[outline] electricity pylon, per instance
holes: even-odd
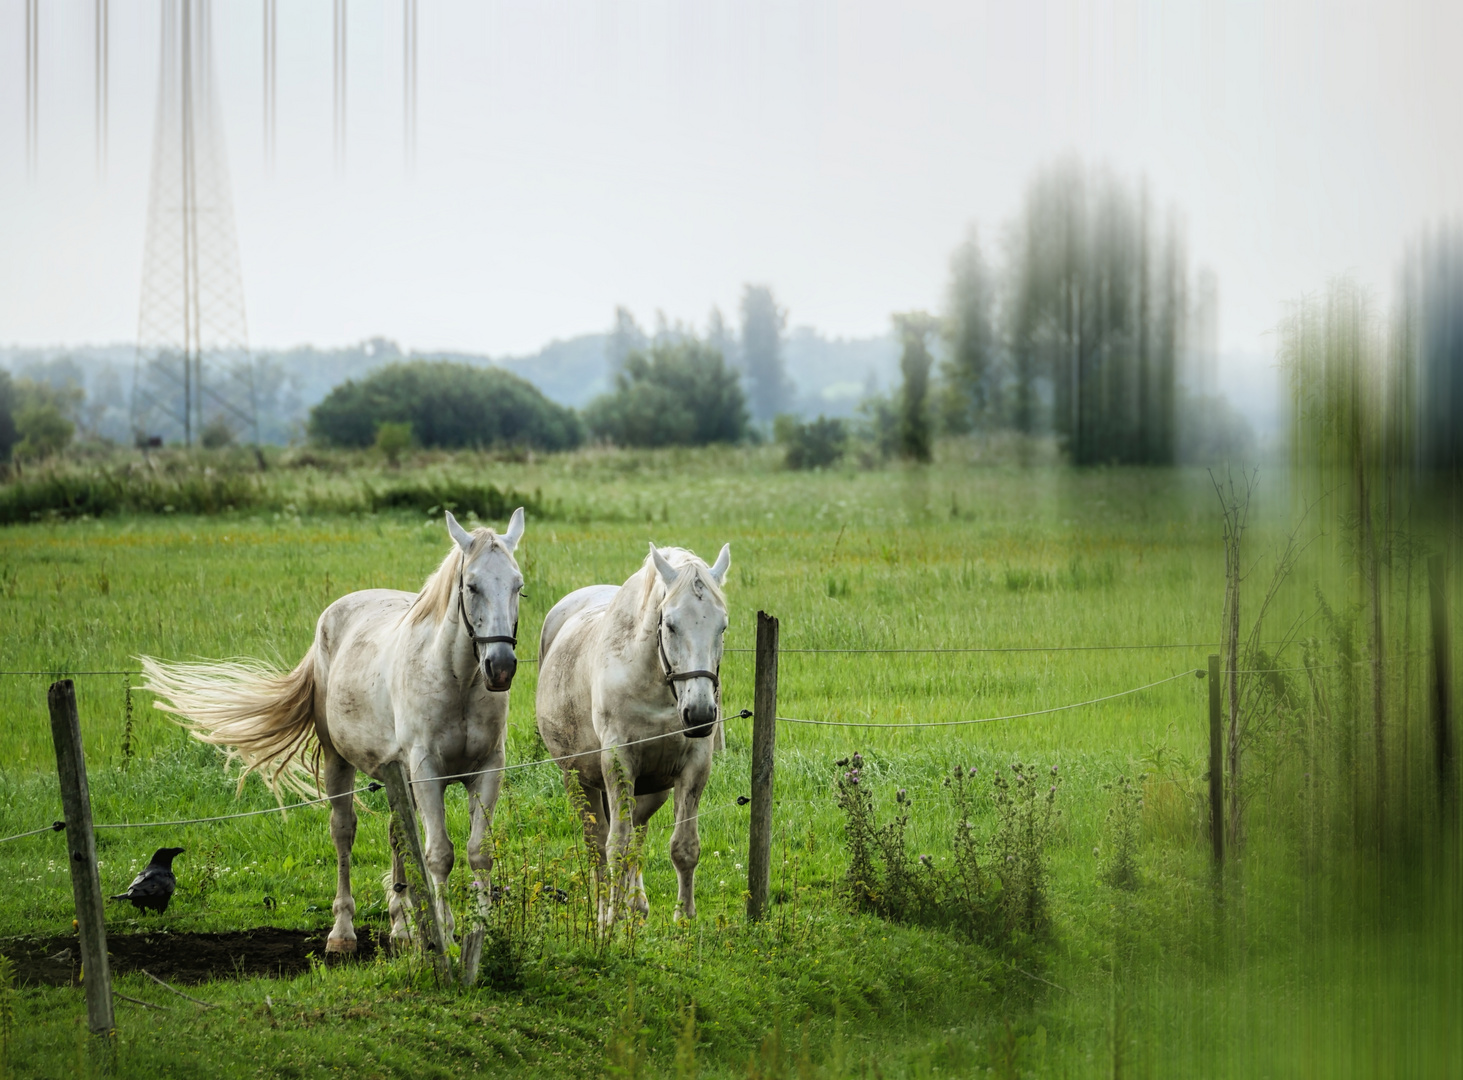
[[[133,427],[139,439],[157,437],[190,445],[207,436],[259,440],[252,364],[248,350],[242,282],[213,62],[210,0],[161,0],[161,44],[156,121],[132,405]]]

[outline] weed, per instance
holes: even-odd
[[[1137,857],[1140,825],[1144,803],[1143,785],[1147,777],[1141,774],[1136,780],[1122,774],[1112,782],[1103,786],[1113,798],[1105,819],[1104,830],[1107,846],[1107,853],[1101,864],[1100,879],[1113,888],[1134,889],[1140,884]]]
[[[222,855],[222,845],[216,841],[200,852],[204,857],[204,864],[198,875],[197,884],[198,905],[200,909],[207,907],[209,899],[217,885],[220,874],[220,862]]]

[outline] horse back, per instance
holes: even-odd
[[[593,585],[576,590],[562,598],[551,610],[545,618],[541,631],[539,652],[540,664],[544,662],[555,640],[566,623],[577,614],[608,607],[621,587],[613,585]]]

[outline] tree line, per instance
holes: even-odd
[[[897,313],[890,330],[900,349],[900,384],[888,394],[869,389],[854,422],[821,417],[810,424],[785,418],[796,402],[784,355],[788,315],[768,285],[745,286],[735,326],[714,308],[703,330],[659,317],[650,333],[620,307],[605,345],[611,388],[578,411],[553,402],[527,380],[503,368],[448,360],[401,359],[339,384],[309,411],[308,436],[319,443],[360,447],[379,443],[393,461],[408,444],[427,447],[520,446],[559,451],[593,439],[626,446],[700,445],[773,436],[785,445],[790,467],[819,466],[836,461],[857,438],[870,454],[929,461],[937,435],[998,431],[1055,436],[1073,464],[1167,464],[1175,461],[1180,368],[1195,315],[1183,236],[1174,213],[1157,213],[1147,188],[1068,160],[1037,173],[995,259],[973,230],[953,253],[944,311]],[[67,401],[41,401],[42,391],[16,383],[10,393],[26,396],[25,410],[0,407],[0,446],[42,457],[70,439]],[[7,436],[4,420],[13,416],[31,435]],[[1216,406],[1199,418],[1208,423],[1224,410]]]

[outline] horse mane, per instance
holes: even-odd
[[[713,598],[725,607],[726,599],[723,590],[710,575],[708,563],[686,549],[675,547],[658,548],[661,555],[679,571],[691,570],[691,573],[680,572],[674,585],[666,591],[662,603],[670,600],[686,589],[690,588],[698,578]],[[654,564],[653,557],[648,551],[640,571],[644,583],[641,599],[641,610],[642,616],[653,601],[657,584],[661,583],[660,574]]]
[[[429,575],[404,616],[405,621],[413,624],[432,619],[440,621],[448,615],[465,554],[453,541],[450,548],[439,567]],[[500,538],[491,528],[479,527],[472,531],[472,544],[465,557],[474,557],[486,547],[498,546],[507,551]]]

